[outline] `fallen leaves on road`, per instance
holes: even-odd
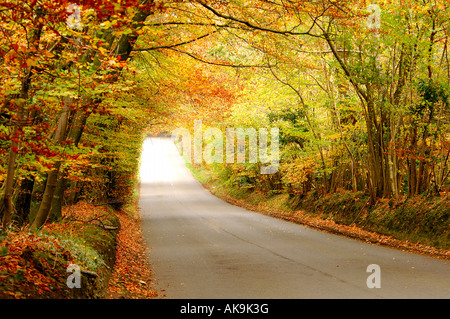
[[[148,299],[156,297],[158,293],[150,287],[151,281],[151,276],[152,272],[146,257],[146,247],[143,241],[139,218],[121,211],[116,213],[120,221],[121,227],[117,239],[118,243],[117,247],[115,268],[109,283],[107,298],[112,299],[124,298],[127,299]]]

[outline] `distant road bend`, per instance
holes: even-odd
[[[370,244],[319,231],[236,207],[224,202],[207,192],[192,175],[186,167],[171,139],[167,138],[146,138],[142,155],[140,205],[144,238],[150,247],[149,258],[154,271],[154,287],[171,298],[244,299],[356,298],[450,298],[450,266],[449,262]],[[377,264],[380,270],[368,271],[368,265]],[[367,286],[371,283],[380,283],[380,288]]]

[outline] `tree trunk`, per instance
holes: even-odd
[[[60,177],[57,182],[52,201],[50,215],[49,217],[51,221],[56,221],[61,219],[62,217],[62,211],[64,195],[67,183],[67,179],[65,177],[65,173],[61,172]]]
[[[14,212],[13,203],[13,186],[15,178],[16,161],[19,145],[18,141],[19,137],[21,131],[20,126],[23,120],[25,111],[25,104],[28,97],[29,85],[30,84],[31,68],[29,67],[27,71],[26,75],[22,81],[22,87],[20,95],[20,98],[15,100],[19,108],[18,113],[18,123],[16,123],[13,135],[11,142],[9,153],[7,174],[5,182],[5,187],[3,200],[4,202],[4,211],[2,221],[2,227],[5,231],[9,226]]]
[[[409,159],[408,160],[408,196],[411,197],[415,195],[416,194],[417,180],[416,157],[415,153],[417,149],[417,127],[415,123],[413,123],[412,133],[410,146],[410,150],[411,154]]]
[[[17,218],[21,225],[27,222],[30,209],[31,197],[33,187],[34,183],[34,178],[30,179],[26,178],[26,179],[21,180],[20,184],[18,187],[18,193],[17,197],[14,202],[16,208],[16,212]]]
[[[33,68],[32,66],[27,66],[24,73],[21,83],[21,88],[19,98],[15,100],[18,106],[18,122],[15,127],[13,135],[14,138],[11,142],[8,163],[8,168],[5,182],[4,203],[4,214],[2,220],[2,228],[7,229],[11,221],[13,213],[13,204],[12,199],[13,185],[15,177],[15,168],[17,155],[17,151],[19,147],[17,140],[19,138],[20,128],[25,117],[25,107],[28,97],[31,83],[31,79]],[[28,38],[28,43],[32,46],[35,52],[38,52],[38,48],[40,40],[43,25],[39,23],[30,33],[31,35],[29,40]],[[43,12],[38,5],[35,13],[37,17],[42,16]],[[32,57],[32,50],[29,46],[27,55]]]
[[[15,163],[17,154],[14,149],[18,149],[18,143],[12,141],[9,153],[8,166],[7,175],[5,183],[4,198],[3,196],[4,205],[4,209],[2,221],[2,227],[5,231],[9,226],[13,213],[13,207],[12,196],[14,179],[15,171]]]
[[[61,162],[60,160],[55,163],[53,168],[48,174],[47,181],[41,204],[37,213],[36,217],[30,227],[30,231],[35,231],[39,229],[46,221],[50,211],[54,193],[56,187],[58,176],[59,170],[61,166]],[[67,126],[70,110],[70,105],[71,101],[68,97],[65,100],[63,109],[60,117],[58,123],[54,139],[54,142],[56,145],[61,143],[64,139],[67,133]]]
[[[59,170],[61,165],[60,161],[56,162],[52,171],[48,175],[47,182],[43,198],[38,211],[35,219],[33,223],[30,227],[30,231],[35,231],[39,229],[43,225],[47,219],[50,210],[54,192],[56,186],[58,175]]]
[[[368,151],[370,176],[371,180],[369,184],[374,189],[370,192],[373,192],[377,197],[381,197],[384,191],[383,165],[382,152],[380,142],[380,133],[377,127],[376,117],[375,112],[375,106],[372,98],[368,95],[367,104],[367,111],[366,124],[368,136]]]
[[[59,220],[62,216],[62,210],[64,198],[64,194],[67,187],[70,184],[66,177],[66,173],[64,169],[60,174],[52,201],[51,207],[51,211],[50,215],[52,220]],[[75,147],[78,145],[85,127],[89,114],[82,108],[75,113],[74,118],[70,127],[67,134],[67,138],[73,141]],[[93,102],[89,99],[88,101],[84,101],[82,105],[88,105],[85,103],[89,103]]]
[[[47,181],[47,175],[49,174],[45,174],[38,179],[35,179],[32,191],[31,197],[30,210],[29,208],[28,220],[30,224],[33,223],[33,222],[36,217],[40,205],[42,201],[43,193],[44,193]]]

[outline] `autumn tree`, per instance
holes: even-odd
[[[62,146],[77,144],[81,136],[86,120],[90,114],[101,111],[99,107],[102,96],[117,80],[120,70],[124,67],[144,21],[157,7],[150,1],[129,1],[121,4],[113,2],[80,2],[71,12],[80,15],[71,29],[67,27],[67,19],[72,15],[66,11],[70,3],[63,1],[5,1],[0,4],[5,41],[2,43],[4,70],[10,70],[11,77],[7,78],[2,94],[3,104],[6,108],[3,117],[9,119],[10,129],[7,136],[10,141],[9,150],[8,170],[5,179],[3,227],[7,228],[13,212],[12,201],[13,184],[16,176],[18,154],[26,156],[28,148],[32,148],[30,154],[34,156],[43,148],[49,148],[46,156],[48,169],[44,172],[45,186],[36,216],[31,229],[38,229],[47,219],[60,173],[61,159],[64,153]],[[42,126],[46,126],[47,131],[53,133],[40,136],[39,141],[44,140],[44,145],[37,145],[29,134]],[[36,177],[37,169],[31,171]],[[24,123],[28,125],[25,130]]]
[[[431,127],[434,123],[442,128],[443,119],[435,117],[434,109],[439,109],[441,116],[447,112],[448,68],[448,4],[443,2],[422,4],[414,1],[369,6],[364,2],[339,1],[335,2],[323,1],[311,3],[301,1],[289,3],[264,3],[258,2],[234,3],[224,6],[219,4],[200,2],[200,6],[206,10],[208,18],[218,24],[234,28],[236,35],[277,64],[277,69],[270,67],[275,78],[289,87],[298,95],[300,103],[307,106],[303,98],[312,87],[298,87],[298,78],[310,78],[327,94],[334,106],[331,111],[335,115],[345,115],[337,107],[339,101],[359,101],[359,115],[355,119],[365,124],[361,137],[365,139],[367,147],[363,153],[367,160],[363,167],[365,187],[371,195],[372,203],[380,196],[397,198],[403,191],[403,177],[407,179],[407,192],[409,196],[429,190],[434,181],[431,160],[426,154],[441,153],[440,168],[448,164],[442,154],[448,154],[445,139],[441,136],[441,142],[434,151],[429,140]],[[355,150],[345,147],[352,164],[352,188],[357,190]],[[283,69],[282,64],[288,66],[289,70],[300,70],[293,78],[275,72]],[[328,65],[322,72],[302,66],[308,60],[317,66],[324,63]],[[336,127],[345,146],[343,126],[339,122]],[[318,140],[319,134],[315,133],[314,140]],[[333,182],[325,178],[324,183]],[[327,78],[335,80],[322,81]]]

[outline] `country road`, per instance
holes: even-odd
[[[169,138],[147,138],[144,143],[141,168],[140,210],[144,238],[149,247],[149,259],[154,272],[153,287],[169,298],[242,299],[365,298],[450,298],[450,262],[374,245],[319,231],[236,207],[222,201],[206,191],[187,169],[174,144]],[[367,271],[368,265],[376,264],[380,268],[373,273]],[[379,283],[380,287],[369,288],[367,282],[370,275],[369,283]]]

